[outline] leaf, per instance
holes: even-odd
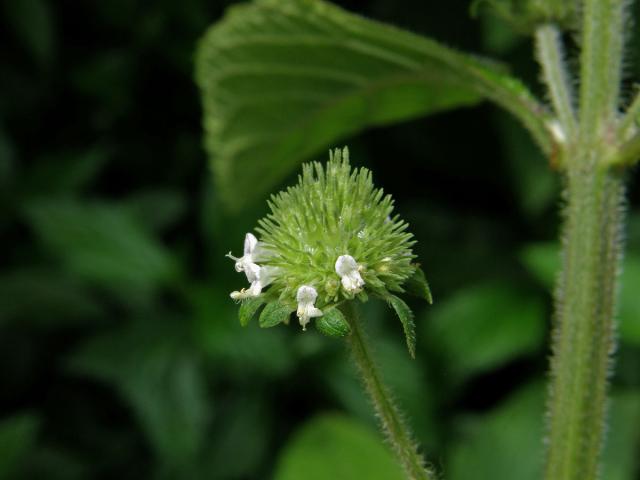
[[[521,83],[504,73],[495,65],[455,51],[424,37],[355,15],[320,0],[257,0],[249,4],[233,7],[222,20],[211,28],[201,41],[196,58],[196,77],[203,96],[206,142],[221,193],[229,208],[238,209],[261,197],[288,174],[297,163],[343,138],[371,126],[384,125],[475,103],[485,97],[494,100],[521,119],[546,151],[550,150],[550,140],[540,106]]]
[[[150,189],[137,192],[126,199],[123,206],[140,224],[145,226],[151,231],[161,232],[172,226],[183,216],[186,209],[186,203],[182,193],[174,190]]]
[[[148,292],[165,282],[175,274],[173,262],[168,252],[129,215],[118,207],[104,203],[56,199],[49,199],[30,203],[26,210],[28,221],[39,238],[52,253],[63,261],[69,271],[89,281],[111,288],[119,288],[126,291],[133,289]]]
[[[402,324],[405,335],[407,346],[410,354],[412,358],[415,358],[415,349],[416,339],[414,317],[413,313],[406,303],[401,299],[393,295],[389,295],[384,297],[395,311]]]
[[[96,145],[92,147],[79,150],[67,150],[52,152],[42,156],[28,171],[28,175],[23,183],[28,196],[52,196],[56,194],[63,196],[75,192],[86,190],[99,175],[110,158],[110,153],[108,148],[102,145]]]
[[[281,453],[273,480],[351,480],[356,479],[379,480],[401,480],[405,478],[402,471],[376,434],[358,423],[344,416],[327,414],[314,418],[297,431]]]
[[[513,395],[495,410],[483,415],[462,417],[458,419],[458,436],[452,443],[446,470],[448,480],[506,479],[533,480],[541,478],[543,453],[542,448],[544,400],[544,388],[542,384],[536,383],[527,386]]]
[[[259,297],[255,298],[250,298],[243,301],[240,306],[239,311],[239,319],[241,326],[246,327],[256,313],[259,308],[264,304],[264,299]]]
[[[48,0],[24,0],[16,2],[10,1],[1,2],[8,21],[4,25],[9,25],[13,28],[16,35],[22,42],[26,48],[40,66],[48,66],[51,62],[55,44],[53,14]]]
[[[103,315],[103,307],[97,303],[92,294],[81,284],[55,270],[31,269],[25,268],[7,272],[0,277],[0,325],[10,321],[26,323],[36,326],[54,326],[86,325],[90,321]]]
[[[266,305],[259,318],[259,323],[262,328],[269,328],[288,321],[290,313],[292,312],[291,308],[274,300]]]
[[[611,404],[609,408],[609,425],[603,455],[603,473],[601,478],[608,480],[631,480],[640,465],[637,453],[640,446],[640,391],[636,390],[614,390],[611,397]]]
[[[433,300],[431,291],[428,282],[424,273],[422,269],[418,267],[415,271],[413,275],[405,282],[404,286],[407,292],[425,300],[430,304],[433,304]]]
[[[188,338],[189,330],[184,318],[156,318],[138,321],[86,341],[68,360],[67,367],[74,373],[90,377],[112,385],[133,410],[158,459],[169,468],[179,471],[194,463],[204,445],[210,410],[210,400],[206,394],[206,383],[201,365]]]
[[[33,448],[35,442],[39,424],[38,419],[32,414],[24,413],[0,420],[0,480],[13,478],[17,478],[16,474],[19,470]]]
[[[315,327],[323,334],[330,337],[344,337],[350,333],[351,329],[347,321],[341,311],[336,307],[327,310],[323,312],[323,315],[315,320]]]
[[[441,302],[429,315],[425,335],[430,345],[442,355],[446,373],[454,381],[460,381],[469,375],[489,370],[505,363],[515,357],[531,353],[543,345],[545,333],[545,314],[541,300],[506,283],[488,283],[469,287]]]
[[[637,287],[640,283],[640,255],[632,251],[625,255],[623,263],[622,274],[618,279],[621,285],[619,297],[619,324],[620,338],[625,342],[635,345],[640,345],[640,297],[637,292]],[[554,286],[555,275],[561,269],[559,246],[555,243],[539,243],[527,246],[521,253],[521,259],[527,269],[547,288],[551,290]]]

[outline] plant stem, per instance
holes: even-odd
[[[599,129],[609,124],[617,110],[622,72],[622,62],[625,0],[584,0],[581,42],[582,46],[580,60],[581,67],[580,74],[580,111],[579,120],[583,141],[601,139]]]
[[[624,139],[628,138],[630,130],[636,129],[636,124],[640,115],[640,91],[636,91],[635,97],[634,98],[627,109],[624,116],[621,121],[619,129],[620,129],[620,137]]]
[[[614,345],[614,321],[617,271],[622,252],[621,234],[623,218],[623,181],[620,176],[601,166],[599,152],[584,148],[569,166],[566,179],[566,205],[563,244],[563,269],[558,281],[556,293],[556,316],[553,328],[553,356],[551,362],[551,381],[548,405],[548,445],[546,471],[546,480],[591,480],[597,478],[604,435],[607,397],[607,380],[611,367],[611,356]]]
[[[549,93],[555,112],[558,117],[567,137],[573,137],[576,127],[576,121],[573,102],[573,94],[570,81],[564,60],[564,54],[559,31],[555,25],[543,24],[535,32],[537,56],[542,68],[543,77],[548,88]]]
[[[413,480],[434,480],[437,476],[425,466],[424,460],[418,452],[410,433],[390,395],[389,390],[383,382],[381,375],[375,363],[355,306],[350,301],[341,308],[351,327],[351,332],[348,339],[352,357],[356,364],[367,392],[373,405],[387,439],[403,468],[408,479]]]

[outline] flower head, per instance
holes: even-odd
[[[356,298],[364,302],[371,295],[388,300],[393,292],[403,292],[405,282],[415,276],[418,267],[413,261],[415,257],[411,248],[415,242],[411,233],[406,231],[408,225],[393,213],[393,199],[373,186],[371,171],[364,168],[351,169],[346,149],[331,151],[328,164],[312,163],[303,165],[298,184],[272,196],[269,205],[271,212],[260,221],[257,230],[261,241],[251,234],[246,234],[244,255],[240,258],[227,255],[236,261],[236,270],[244,272],[251,285],[249,289],[233,293],[232,297],[239,300],[258,295],[266,303],[275,302],[296,312],[303,330],[312,318],[320,317],[342,303]]]

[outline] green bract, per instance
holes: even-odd
[[[303,329],[310,320],[331,312],[331,328],[321,328],[322,332],[340,336],[349,333],[348,325],[339,325],[346,320],[331,309],[344,302],[355,299],[366,302],[369,293],[393,303],[394,297],[391,292],[404,292],[403,285],[411,278],[410,284],[418,283],[422,288],[411,288],[430,301],[429,290],[411,248],[415,242],[411,233],[407,232],[408,224],[393,214],[393,199],[381,190],[374,187],[371,173],[367,168],[352,169],[349,163],[348,149],[330,151],[330,160],[325,166],[316,162],[303,165],[303,171],[297,184],[273,196],[269,202],[271,213],[261,220],[257,229],[260,240],[250,233],[246,237],[243,258],[230,257],[236,261],[236,270],[246,274],[251,286],[230,295],[237,300],[255,302],[254,298],[258,298],[268,305],[265,310],[271,319],[271,304],[277,301],[279,318],[263,322],[264,326],[274,325],[283,320],[282,309],[295,310]],[[246,314],[247,308],[243,308],[243,323],[247,322]],[[320,326],[327,327],[328,321],[323,321]]]

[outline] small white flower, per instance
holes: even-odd
[[[274,267],[261,267],[254,263],[249,263],[244,266],[244,271],[251,286],[247,289],[243,289],[240,291],[235,291],[230,294],[231,298],[237,301],[252,297],[260,296],[262,289],[271,283],[277,274],[278,269]]]
[[[344,288],[347,292],[352,294],[357,293],[361,290],[365,283],[360,274],[359,266],[353,257],[349,255],[342,255],[336,260],[335,267],[336,272],[341,278],[341,282]]]
[[[237,272],[241,272],[245,271],[257,262],[266,258],[266,254],[264,244],[257,239],[253,234],[247,232],[244,242],[244,252],[243,256],[239,258],[235,257],[229,252],[226,256],[236,261],[235,268]]]
[[[309,322],[310,318],[322,316],[323,312],[314,306],[315,301],[318,295],[317,291],[311,286],[304,285],[298,288],[296,298],[298,303],[297,314],[298,318],[303,330],[306,330],[306,326]]]

